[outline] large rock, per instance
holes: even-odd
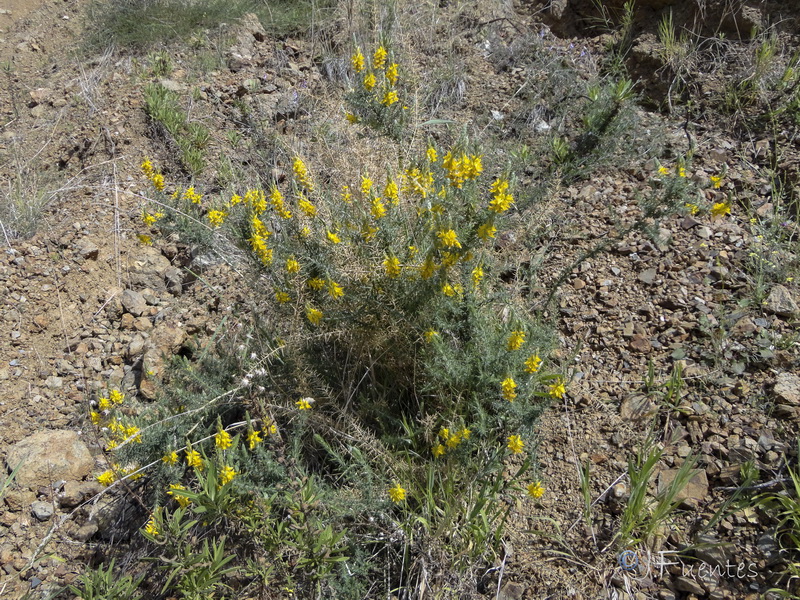
[[[14,481],[21,486],[36,489],[43,486],[48,486],[57,481],[64,480],[80,480],[90,474],[94,466],[94,460],[87,447],[80,439],[76,432],[69,430],[52,430],[39,432],[15,444],[8,452],[5,461],[9,472],[21,464]]]
[[[788,289],[781,285],[776,285],[771,290],[764,307],[766,311],[784,317],[791,317],[798,314],[798,306],[791,293]]]

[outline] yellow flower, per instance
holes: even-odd
[[[456,447],[461,443],[462,439],[460,433],[456,433],[448,438],[446,442],[447,447],[452,449]]]
[[[302,398],[295,403],[298,407],[299,410],[310,410],[311,408],[311,403],[313,400],[309,398]]]
[[[371,72],[364,77],[363,82],[364,87],[367,91],[371,91],[375,87],[376,81],[375,75]]]
[[[322,311],[312,307],[308,307],[306,313],[306,315],[310,323],[314,325],[319,325],[322,319],[323,315]]]
[[[125,439],[130,439],[138,443],[142,443],[142,439],[139,433],[139,428],[133,425],[125,428],[124,433]]]
[[[367,176],[362,176],[361,189],[362,194],[365,196],[369,195],[373,185],[373,181]]]
[[[723,177],[715,175],[713,175],[709,177],[713,187],[713,188],[717,189],[721,187],[722,183],[721,184],[722,178]]]
[[[161,461],[165,464],[172,466],[178,464],[179,458],[177,452],[173,451],[168,454],[162,457]]]
[[[446,451],[446,450],[445,446],[441,444],[438,444],[432,448],[432,452],[435,458],[444,455]]]
[[[254,429],[250,429],[247,434],[247,440],[249,449],[252,450],[260,443],[263,441],[258,431]]]
[[[508,443],[507,447],[513,454],[517,454],[522,452],[524,447],[524,443],[520,436],[516,435],[512,435],[508,437]]]
[[[398,69],[399,65],[396,63],[392,63],[386,70],[386,78],[390,85],[395,86],[398,80]]]
[[[151,236],[144,234],[137,234],[137,237],[142,244],[149,246],[151,246],[153,243]]]
[[[263,191],[258,189],[252,189],[247,191],[244,197],[244,203],[251,207],[256,214],[260,214],[266,210],[266,199]]]
[[[151,177],[154,173],[154,169],[151,162],[148,158],[144,158],[146,159],[141,163],[140,167],[143,172],[147,177]]]
[[[354,124],[358,122],[359,120],[358,116],[354,114],[347,112],[345,115],[346,119],[349,123]]]
[[[484,271],[480,265],[475,267],[472,271],[471,276],[473,286],[478,287],[480,283],[484,276]]]
[[[230,435],[227,431],[223,430],[219,430],[217,434],[214,435],[216,447],[220,449],[225,450],[231,447],[232,443],[232,439]]]
[[[537,372],[539,370],[542,360],[538,355],[532,355],[524,363],[526,368],[525,371],[532,374]]]
[[[433,329],[428,329],[423,335],[426,343],[431,343],[439,334],[438,332]]]
[[[710,212],[712,216],[720,216],[729,215],[731,210],[731,205],[727,202],[723,202],[719,203],[715,203],[712,207]]]
[[[519,349],[525,342],[525,335],[526,335],[524,331],[513,331],[509,337],[507,341],[507,349],[510,351],[515,351]]]
[[[215,227],[221,226],[224,222],[227,213],[223,211],[215,210],[211,210],[207,215],[209,222]]]
[[[198,194],[193,186],[187,189],[183,194],[183,198],[190,201],[194,204],[200,204],[202,199],[202,195]]]
[[[300,209],[306,216],[311,217],[315,217],[317,213],[317,209],[315,205],[306,198],[304,194],[300,193],[298,200],[298,205]]]
[[[341,241],[340,237],[337,234],[333,232],[328,231],[327,234],[327,239],[333,244],[339,244]]]
[[[442,292],[445,296],[452,297],[459,295],[463,291],[460,285],[453,286],[449,283],[445,283],[442,287]]]
[[[155,188],[159,191],[164,191],[164,178],[162,174],[156,173],[150,178]]]
[[[469,439],[471,434],[471,430],[467,428],[463,428],[460,433],[460,435],[464,440],[468,440]]]
[[[202,458],[199,452],[195,450],[186,450],[186,457],[187,465],[190,467],[196,468],[202,471],[204,466]]]
[[[406,499],[406,490],[399,485],[400,484],[395,483],[395,486],[389,489],[388,492],[390,498],[393,503],[398,503]]]
[[[457,235],[455,231],[451,229],[447,230],[440,230],[437,234],[438,237],[442,246],[449,248],[453,247],[457,248],[461,248],[461,244],[458,240]]]
[[[390,179],[387,183],[384,190],[384,194],[389,201],[396,205],[399,200],[399,189],[397,185],[394,181]]]
[[[441,252],[441,263],[442,267],[446,269],[455,266],[458,262],[459,258],[459,254],[456,252]]]
[[[106,487],[110,486],[116,479],[115,473],[111,470],[108,470],[103,473],[97,477],[99,483]]]
[[[150,226],[154,224],[157,220],[155,216],[149,213],[143,208],[141,218],[143,222],[146,226]]]
[[[431,146],[429,146],[426,152],[426,156],[428,160],[428,161],[433,162],[432,163],[437,161],[438,157],[437,152],[435,148]]]
[[[428,279],[433,276],[436,270],[437,266],[433,260],[431,256],[427,256],[424,261],[420,268],[420,274],[423,279]]]
[[[668,168],[662,165],[663,166],[659,166],[658,171],[659,174],[663,176],[669,175],[670,172]]]
[[[299,157],[295,157],[293,163],[293,171],[297,178],[297,179],[309,192],[313,191],[313,188],[307,168],[303,161]]]
[[[277,428],[276,424],[269,419],[267,419],[263,425],[262,433],[265,435],[273,435],[277,434]]]
[[[100,411],[106,411],[110,409],[112,405],[110,400],[107,398],[103,397],[99,399],[98,403],[98,407]]]
[[[376,235],[379,230],[379,228],[373,226],[365,222],[361,229],[361,234],[365,242],[370,242],[374,239]]]
[[[685,178],[686,176],[686,171],[684,167],[683,166],[679,166],[678,173],[679,177]]]
[[[365,68],[365,60],[363,55],[360,49],[357,49],[355,53],[351,57],[351,64],[355,72],[358,73],[362,72]]]
[[[388,107],[399,101],[398,94],[393,90],[387,90],[381,100],[381,104],[382,104]]]
[[[691,215],[695,215],[699,213],[699,208],[696,204],[690,203],[685,203],[685,209],[686,207],[689,211]]]
[[[503,398],[511,402],[517,397],[517,393],[515,392],[517,385],[512,377],[508,377],[501,382],[501,386],[502,394]]]
[[[462,160],[463,166],[463,177],[468,180],[477,178],[483,172],[482,159],[482,155],[470,155],[469,157],[465,156]]]
[[[113,404],[118,405],[116,404],[121,404],[124,400],[124,394],[116,390],[111,390],[109,393],[109,398]]]
[[[144,529],[146,533],[147,533],[153,536],[158,536],[159,532],[156,526],[155,521],[155,516],[151,516],[146,525]]]
[[[383,68],[388,54],[387,50],[381,45],[376,50],[373,57],[373,67],[377,69]]]
[[[341,197],[342,201],[348,204],[352,202],[352,194],[351,194],[349,186],[345,185],[342,188],[342,192]]]
[[[510,194],[504,193],[500,193],[493,197],[489,204],[489,210],[496,213],[501,213],[507,211],[510,207],[514,197]]]
[[[290,301],[290,296],[287,292],[283,291],[278,291],[275,295],[275,300],[282,304],[287,303]]]
[[[553,397],[561,399],[564,395],[566,391],[565,386],[563,380],[559,380],[551,385],[550,384],[549,390],[549,394]]]
[[[371,214],[375,219],[379,219],[386,215],[386,208],[381,199],[376,197],[377,198],[373,198],[371,205]]]
[[[478,237],[482,240],[486,241],[486,240],[494,238],[497,230],[491,222],[482,225],[478,227],[477,233]]]
[[[509,187],[509,183],[507,179],[498,178],[494,181],[490,187],[490,194],[496,195],[504,193]]]
[[[178,503],[182,508],[186,508],[192,501],[187,497],[178,493],[183,490],[186,490],[185,486],[178,484],[170,484],[170,490],[166,493],[172,496]]]
[[[230,466],[226,465],[221,469],[219,477],[219,482],[221,486],[226,485],[231,482],[238,473]]]
[[[242,201],[242,197],[236,194],[235,194],[233,195],[232,195],[229,202],[229,206],[233,207],[241,203]]]
[[[401,273],[401,268],[399,259],[396,257],[389,257],[387,256],[382,263],[386,274],[391,278],[398,277]]]
[[[317,291],[322,290],[325,284],[325,281],[319,278],[312,278],[307,281],[308,287]]]
[[[332,299],[338,299],[344,296],[344,293],[341,285],[330,279],[327,280],[326,286],[329,294]]]
[[[532,483],[527,486],[527,491],[529,495],[533,498],[537,499],[541,498],[545,491],[545,488],[542,486],[541,481],[537,481]]]
[[[101,416],[99,412],[95,411],[91,411],[90,414],[90,419],[93,425],[97,425],[99,424],[101,420]]]
[[[311,234],[311,230],[306,226],[304,226],[300,231],[300,236],[304,238],[308,238]]]
[[[300,268],[299,262],[292,256],[287,259],[286,264],[286,271],[291,274],[299,272]]]
[[[446,440],[450,437],[450,432],[449,428],[443,427],[439,431],[438,435],[441,439]]]
[[[106,445],[106,451],[111,451],[118,447],[118,442],[114,440],[110,440]]]

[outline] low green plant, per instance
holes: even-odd
[[[183,165],[191,175],[199,175],[205,167],[204,150],[210,138],[210,132],[205,126],[197,122],[189,122],[187,114],[180,105],[180,99],[177,93],[167,88],[160,83],[150,83],[144,88],[145,110],[151,119],[166,130],[180,150]]]
[[[78,585],[69,585],[69,590],[85,600],[137,600],[144,596],[137,590],[144,578],[144,574],[136,578],[130,575],[122,575],[115,571],[115,561],[111,560],[106,568],[101,565],[94,569],[90,569],[78,576]]]
[[[660,491],[651,496],[650,489],[658,466],[663,455],[663,450],[656,445],[652,439],[648,439],[628,465],[628,478],[630,489],[629,499],[622,513],[619,527],[614,539],[615,546],[620,549],[626,549],[650,540],[673,515],[681,502],[679,495],[693,477],[697,458],[691,455],[687,457],[679,468],[673,480]]]
[[[785,589],[775,589],[771,591],[788,598],[796,599],[800,597],[800,588],[797,584],[800,579],[800,470],[790,467],[787,458],[786,469],[788,476],[788,484],[785,489],[778,492],[769,492],[758,495],[753,499],[757,505],[769,511],[778,521],[776,528],[776,538],[784,554],[785,570],[784,574],[787,584]]]

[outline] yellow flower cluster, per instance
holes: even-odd
[[[532,483],[527,486],[527,491],[530,496],[535,499],[538,499],[542,497],[545,491],[545,489],[540,481],[537,480],[536,482]]]
[[[424,172],[415,167],[405,170],[403,175],[402,192],[425,198],[434,191],[434,175],[431,171]]]
[[[509,401],[509,402],[513,402],[517,395],[516,391],[517,385],[513,378],[509,376],[501,382],[501,390],[503,398]]]
[[[164,190],[164,178],[162,174],[159,174],[147,157],[141,164],[141,169],[145,175],[159,192]]]
[[[731,211],[730,203],[726,201],[726,202],[715,203],[712,207],[710,211],[711,215],[715,217],[721,217],[726,215],[730,215]]]
[[[456,448],[464,441],[470,439],[471,431],[469,428],[463,428],[457,431],[452,431],[446,427],[442,427],[437,435],[441,441],[433,446],[432,453],[437,458],[444,455],[448,450],[452,450]]]
[[[370,92],[373,101],[388,108],[399,102],[400,98],[395,88],[399,80],[399,65],[395,63],[388,63],[389,51],[382,45],[377,48],[372,56],[371,67],[367,68],[365,57],[359,47],[352,55],[350,60],[353,70],[357,75],[361,75],[361,84],[366,92]],[[345,116],[350,123],[356,123],[360,120],[358,115],[348,112]]]
[[[398,277],[401,273],[401,269],[400,262],[398,258],[394,256],[387,256],[382,263],[386,274],[392,278]]]
[[[284,219],[289,219],[292,217],[292,213],[285,207],[284,199],[277,187],[274,186],[270,194],[270,204],[279,216]]]
[[[525,372],[531,374],[538,372],[542,361],[538,355],[531,355],[525,362]]]
[[[309,192],[313,192],[313,186],[306,166],[302,159],[296,156],[293,162],[293,171],[299,184]]]
[[[397,503],[401,502],[406,499],[406,490],[398,484],[396,482],[393,487],[388,490],[388,492],[390,499],[393,503]]]
[[[271,236],[271,232],[267,230],[263,223],[255,213],[251,218],[251,236],[248,241],[250,242],[252,250],[264,265],[270,265],[273,259],[273,250],[267,246],[266,240]]]
[[[229,433],[223,429],[219,429],[217,434],[214,435],[216,447],[222,450],[226,450],[230,448],[232,444],[232,439]]]
[[[446,172],[446,176],[449,180],[451,186],[460,189],[464,182],[476,179],[483,172],[482,159],[481,155],[469,155],[463,154],[458,158],[454,157],[451,150],[442,158],[442,165]]]
[[[507,211],[510,207],[513,201],[513,196],[507,192],[510,183],[504,179],[496,179],[490,188],[490,192],[493,197],[489,204],[489,210],[498,214]]]
[[[208,212],[207,217],[212,226],[217,227],[221,226],[224,222],[228,214],[224,211],[216,210],[212,210]]]
[[[186,508],[190,503],[191,505],[191,500],[187,496],[180,494],[181,491],[185,491],[187,488],[180,484],[170,484],[170,490],[166,493],[173,497],[177,501],[181,508]]]
[[[508,351],[515,351],[519,349],[525,342],[525,337],[526,335],[524,331],[513,331],[510,335],[507,341],[507,347]]]
[[[164,217],[164,213],[159,211],[154,213],[150,213],[144,208],[141,215],[142,222],[148,227],[153,225],[160,219]]]
[[[507,448],[514,454],[518,454],[522,452],[524,448],[524,443],[519,435],[512,435],[508,437],[508,441]]]

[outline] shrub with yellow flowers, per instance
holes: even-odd
[[[388,46],[381,43],[370,57],[365,57],[360,47],[355,48],[350,61],[353,85],[346,98],[349,109],[345,114],[347,121],[354,124],[363,123],[378,131],[395,138],[399,138],[407,120],[405,114],[408,108],[404,103],[402,97],[400,66],[394,59],[394,54]]]

